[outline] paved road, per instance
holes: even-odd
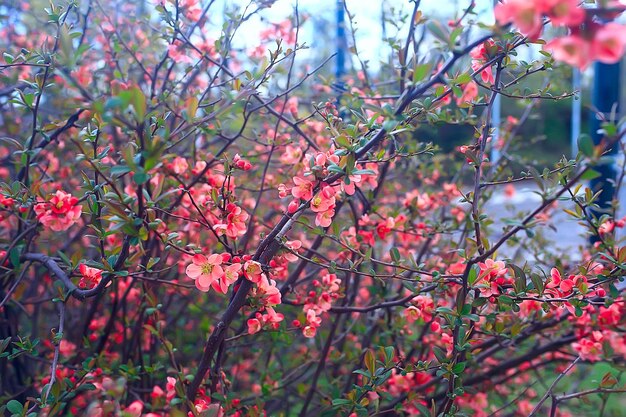
[[[501,235],[502,228],[505,224],[502,219],[517,217],[516,213],[529,213],[541,204],[541,197],[535,191],[539,190],[534,182],[524,182],[516,185],[514,195],[508,197],[504,192],[504,187],[499,187],[485,207],[486,214],[497,223],[491,225],[491,230],[495,233]],[[566,208],[573,208],[574,204],[570,201],[559,201],[558,207],[550,211],[551,215],[548,224],[552,227],[543,227],[546,237],[553,246],[565,254],[569,254],[572,259],[580,258],[581,247],[587,246],[587,239],[583,234],[585,229],[562,210]],[[503,256],[512,256],[516,248],[505,247],[500,251]],[[623,194],[620,199],[622,207],[626,206],[625,196]],[[618,213],[618,218],[624,215],[625,210],[621,208]],[[618,230],[618,235],[624,236],[623,230]]]

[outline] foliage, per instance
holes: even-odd
[[[593,60],[610,63],[619,61],[626,46],[623,26],[606,21],[624,8],[604,1],[584,10],[573,0],[508,0],[495,7],[496,25],[483,23],[472,2],[447,25],[423,15],[417,0],[409,13],[395,10],[389,19],[399,32],[389,39],[389,59],[376,71],[361,59],[354,35],[354,13],[345,10],[352,37],[351,57],[356,69],[340,80],[329,76],[332,55],[312,65],[299,58],[306,47],[299,35],[308,18],[296,8],[291,19],[270,23],[258,34],[247,24],[265,14],[273,1],[253,1],[246,7],[229,6],[221,17],[211,1],[136,2],[87,0],[39,4],[13,1],[3,3],[0,116],[3,121],[0,176],[0,411],[10,416],[190,416],[331,415],[360,416],[569,415],[581,400],[605,416],[620,409],[613,396],[624,392],[622,373],[626,356],[623,285],[626,249],[614,233],[626,223],[616,216],[617,205],[598,207],[599,193],[584,186],[605,161],[604,151],[621,145],[620,119],[604,116],[602,143],[581,136],[577,158],[562,158],[541,172],[521,157],[507,157],[532,143],[532,127],[525,127],[545,102],[569,103],[574,94],[555,81],[569,70],[554,59],[585,68]],[[597,243],[574,254],[545,243],[544,234],[557,210],[578,222]],[[540,201],[534,209],[510,216],[486,209],[493,193],[513,193],[519,181],[534,181]],[[498,94],[522,109],[494,127],[491,111]],[[441,131],[462,124],[468,132],[455,147],[434,141]],[[530,45],[541,49],[541,59],[525,62],[517,50]],[[494,164],[487,156],[494,146],[506,157]],[[541,38],[545,25],[556,28],[557,36]],[[259,43],[242,48],[251,37]]]

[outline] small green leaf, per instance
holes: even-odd
[[[430,72],[431,66],[430,64],[422,64],[416,66],[413,71],[413,83],[417,83],[426,77],[426,75]]]
[[[588,157],[592,157],[594,154],[594,144],[591,137],[590,136],[585,134],[581,134],[578,139],[578,147],[579,149],[582,154]]]
[[[23,411],[23,407],[21,403],[19,401],[15,400],[10,400],[7,404],[7,410],[14,414],[21,415]]]
[[[150,178],[149,174],[143,171],[138,171],[133,175],[133,179],[136,184],[140,185],[146,183]]]
[[[601,176],[602,175],[598,172],[594,170],[590,169],[586,170],[581,177],[582,182],[583,181],[587,181],[592,180]]]
[[[456,363],[452,368],[452,372],[457,375],[458,375],[463,372],[466,367],[466,362]]]
[[[401,259],[401,257],[399,251],[396,247],[392,247],[390,250],[390,256],[394,263],[399,263]]]
[[[473,285],[476,281],[479,275],[480,269],[479,265],[473,264],[471,268],[468,275],[468,283],[469,285]]]
[[[129,167],[125,165],[117,165],[112,167],[111,167],[110,171],[111,175],[116,176],[122,175],[127,173],[131,171],[130,167]]]
[[[364,362],[367,369],[370,373],[372,375],[374,374],[376,366],[376,362],[374,354],[372,350],[368,349],[365,354],[364,358]]]

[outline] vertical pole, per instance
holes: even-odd
[[[501,155],[500,151],[496,147],[500,135],[501,119],[501,95],[497,94],[494,100],[492,108],[491,121],[492,125],[494,128],[491,141],[491,151],[490,160],[491,164],[495,166],[499,161]],[[493,9],[498,4],[498,0],[493,0]],[[494,86],[497,88],[499,86]]]
[[[387,2],[388,1],[384,0],[381,3],[381,17],[382,35],[382,39],[384,42],[387,38],[386,21],[386,8]]]
[[[573,68],[572,79],[572,89],[579,92],[578,93],[572,102],[571,136],[572,157],[575,158],[578,153],[578,141],[581,131],[581,112],[582,106],[581,71],[577,68]]]
[[[500,150],[496,148],[497,143],[499,139],[500,134],[501,118],[501,96],[499,93],[495,98],[493,103],[492,110],[491,120],[493,128],[491,143],[491,154],[490,161],[493,165],[497,164],[501,156],[500,154]]]
[[[337,35],[336,44],[337,51],[336,62],[336,82],[341,86],[341,79],[344,75],[345,63],[345,46],[346,42],[345,31],[345,11],[344,9],[343,0],[337,0],[336,3],[337,11],[336,9],[337,14],[336,18],[337,20],[336,37]]]
[[[620,96],[620,63],[612,64],[605,64],[597,62],[594,65],[594,78],[592,94],[592,105],[595,110],[604,114],[606,119],[614,109],[614,106],[619,106]],[[594,170],[599,172],[600,176],[590,181],[590,188],[595,192],[601,191],[597,202],[599,209],[590,211],[594,216],[599,216],[608,211],[615,196],[615,182],[617,177],[616,156],[619,148],[617,144],[606,152],[606,162],[595,166]],[[602,143],[604,135],[598,132],[601,127],[601,120],[592,111],[590,122],[591,136],[595,145]],[[619,107],[616,112],[619,116]]]

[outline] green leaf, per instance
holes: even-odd
[[[392,131],[398,126],[399,122],[395,120],[387,120],[383,123],[382,127],[386,132],[390,132]]]
[[[133,179],[136,184],[140,185],[146,183],[150,178],[149,174],[148,174],[142,170],[137,172],[133,175]]]
[[[60,55],[61,55],[63,64],[67,67],[71,69],[75,64],[74,59],[74,53],[73,42],[67,25],[64,24],[59,27]]]
[[[457,375],[461,374],[464,370],[466,367],[466,362],[456,363],[452,368],[452,372]]]
[[[394,356],[395,350],[393,346],[388,346],[384,348],[384,353],[386,362],[390,362],[393,358]]]
[[[338,147],[345,148],[350,148],[352,145],[351,141],[349,139],[346,135],[343,134],[338,136],[335,139],[336,144],[340,146]]]
[[[390,250],[390,256],[394,263],[399,263],[401,259],[401,257],[399,251],[396,247],[392,247]]]
[[[369,371],[371,375],[373,375],[375,371],[376,366],[376,362],[374,354],[372,350],[368,349],[365,354],[364,358],[364,362],[368,371]]]
[[[111,167],[110,171],[111,175],[116,176],[122,175],[127,173],[131,171],[130,167],[126,165],[118,165]]]
[[[422,64],[415,67],[414,66],[413,75],[413,83],[417,83],[425,78],[428,73],[429,73],[431,69],[431,65],[429,64]]]
[[[445,43],[449,42],[450,38],[449,29],[440,22],[434,20],[427,23],[427,27],[430,33],[436,38],[441,41]]]
[[[335,164],[330,164],[327,169],[329,172],[338,173],[344,173],[343,169],[339,166]]]
[[[20,265],[20,249],[18,248],[13,248],[9,253],[9,259],[14,268],[18,268]]]
[[[352,403],[352,401],[347,399],[339,398],[332,400],[332,405],[334,406],[338,406],[351,405]]]
[[[526,275],[522,268],[521,268],[516,265],[512,264],[508,265],[513,269],[515,276],[515,285],[514,285],[516,292],[522,292],[526,290],[527,284],[526,286],[527,280]]]
[[[471,268],[468,275],[468,283],[470,286],[474,284],[479,276],[480,268],[478,265],[474,264]]]
[[[543,280],[541,278],[538,274],[532,272],[531,276],[531,280],[535,288],[540,296],[543,294],[544,286]]]
[[[10,400],[7,404],[7,410],[14,414],[16,414],[21,415],[23,411],[23,407],[21,403],[19,401],[15,400]]]
[[[459,26],[455,28],[450,35],[449,42],[450,47],[454,48],[457,39],[458,37],[462,32],[464,28],[462,27],[464,26]]]
[[[601,176],[602,175],[598,172],[594,170],[590,169],[586,170],[581,177],[581,180],[586,181],[592,180]]]
[[[460,74],[454,81],[455,83],[460,84],[465,84],[469,83],[472,79],[470,74],[468,73],[462,73],[464,74]]]
[[[4,352],[4,351],[7,347],[11,341],[12,337],[10,336],[2,340],[0,340],[0,353]]]
[[[145,118],[147,108],[146,99],[145,95],[140,88],[136,86],[128,90],[131,95],[130,99],[133,106],[135,110],[138,122],[141,123]]]
[[[70,259],[61,251],[58,251],[57,253],[58,255],[65,264],[71,267],[72,267],[72,263]]]
[[[446,352],[441,348],[437,346],[434,346],[433,348],[433,352],[439,363],[443,363],[446,362],[447,358]]]
[[[513,299],[510,297],[506,295],[500,295],[498,298],[499,301],[504,304],[513,304]]]
[[[581,134],[578,139],[578,147],[581,153],[586,156],[591,158],[594,154],[594,144],[591,137],[589,135],[585,134]]]

